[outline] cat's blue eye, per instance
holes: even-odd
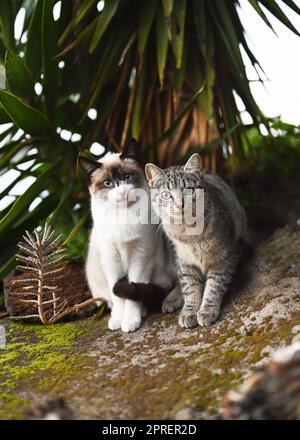
[[[160,195],[162,200],[169,201],[171,198],[172,200],[172,195],[170,191],[162,191]]]
[[[124,181],[129,182],[131,181],[133,176],[131,175],[133,174],[125,174],[123,178],[124,178]]]
[[[105,180],[103,183],[104,187],[108,188],[112,188],[114,184],[113,183],[111,180]]]

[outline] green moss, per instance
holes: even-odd
[[[269,262],[273,264],[274,265],[278,264],[281,260],[281,255],[274,254],[269,257]]]
[[[1,407],[0,418],[16,418],[16,413],[19,417],[27,407],[24,400],[17,398],[18,390],[24,387],[29,383],[32,388],[38,391],[44,389],[46,384],[53,392],[57,391],[59,384],[66,380],[75,373],[80,362],[76,347],[88,332],[88,330],[82,322],[66,323],[50,326],[22,323],[8,323],[5,325],[7,333],[7,343],[5,351],[1,352],[0,357],[0,372],[1,390],[0,395]]]
[[[73,322],[69,323],[58,323],[54,325],[48,326],[44,326],[36,324],[27,324],[25,323],[15,324],[17,330],[22,332],[25,336],[29,334],[32,335],[38,336],[39,340],[37,349],[42,349],[46,347],[65,347],[73,345],[75,340],[85,334],[84,329]]]
[[[30,407],[30,402],[25,399],[17,397],[11,394],[2,393],[1,398],[2,404],[0,407],[0,420],[7,419],[8,417],[13,420],[17,420],[23,418],[24,414]]]
[[[282,342],[290,343],[292,337],[291,328],[300,318],[300,313],[294,313],[288,322],[284,320],[280,321],[273,327],[271,315],[258,327],[254,322],[251,326],[251,336],[244,336],[239,332],[242,322],[239,316],[235,316],[233,321],[221,320],[215,328],[204,329],[198,328],[189,331],[177,327],[177,314],[160,317],[151,316],[148,320],[149,330],[140,338],[118,332],[107,332],[107,319],[98,320],[90,319],[46,327],[38,325],[5,322],[8,338],[7,350],[0,354],[1,407],[0,418],[23,418],[29,404],[23,397],[29,389],[32,396],[40,396],[58,395],[72,402],[80,400],[88,406],[88,401],[97,402],[104,412],[109,408],[116,416],[116,397],[123,402],[124,414],[117,413],[117,417],[126,417],[128,412],[130,418],[171,418],[180,408],[191,406],[215,415],[223,395],[242,381],[244,372],[263,358],[262,350],[267,344],[275,347]],[[176,325],[176,334],[173,340],[160,339],[161,325],[162,320],[166,327]],[[264,306],[253,301],[250,306],[254,309]],[[102,337],[109,353],[101,350]],[[92,356],[86,356],[91,347],[93,351]],[[100,416],[111,416],[110,412],[104,413]],[[266,303],[270,300],[266,294]],[[102,359],[111,361],[102,363]],[[138,356],[137,362],[132,361]]]
[[[0,294],[0,309],[3,309],[1,308],[5,309],[5,303],[4,298],[1,294],[1,291]]]

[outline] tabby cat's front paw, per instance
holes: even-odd
[[[219,317],[219,310],[199,310],[197,314],[197,319],[199,326],[204,327],[208,327],[215,323]]]
[[[197,324],[197,314],[194,312],[183,310],[182,310],[179,316],[179,325],[184,328],[188,328],[195,327]]]
[[[173,298],[169,298],[167,297],[164,301],[162,305],[162,312],[165,313],[170,313],[182,307],[183,302],[183,298],[181,297]]]

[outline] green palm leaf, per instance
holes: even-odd
[[[185,26],[186,8],[187,4],[186,0],[177,0],[175,3],[173,18],[172,33],[172,41],[173,49],[176,61],[176,68],[178,69],[181,67],[183,51],[184,41],[185,30]]]
[[[143,55],[146,45],[147,41],[154,18],[157,5],[157,0],[151,0],[153,1],[146,0],[142,0],[140,7],[139,17],[138,34],[138,52]]]
[[[52,128],[50,123],[45,116],[41,112],[25,103],[20,99],[14,95],[4,90],[0,90],[0,102],[7,113],[19,128],[30,134],[35,137],[44,137],[49,138],[52,134]]]
[[[28,41],[25,50],[25,62],[35,79],[42,66],[42,54],[41,47],[42,49],[41,36],[42,10],[43,8],[43,0],[37,0],[35,7],[32,14],[28,30]]]
[[[277,1],[271,0],[259,0],[261,4],[265,6],[277,19],[293,32],[297,35],[300,36],[300,34],[288,18],[283,12],[276,2]]]
[[[54,20],[53,15],[53,7],[56,2],[55,0],[48,0],[43,3],[41,29],[42,51],[43,81],[43,91],[45,98],[46,109],[48,117],[52,116],[55,106],[57,92],[59,88],[59,73],[58,62],[55,58],[58,50],[57,41],[57,31],[58,29],[57,24]]]
[[[117,10],[119,3],[120,0],[107,0],[106,3],[105,7],[99,18],[91,44],[89,50],[92,54],[96,48],[103,35]]]
[[[174,4],[174,0],[162,0],[163,4],[164,13],[166,17],[169,17],[171,15],[173,8]],[[176,4],[176,1],[175,2]]]
[[[54,0],[0,0],[0,79],[2,90],[0,88],[0,124],[11,123],[0,132],[0,177],[9,171],[13,178],[0,189],[1,198],[12,195],[28,177],[34,177],[34,183],[12,203],[10,198],[1,211],[0,230],[0,255],[5,246],[14,244],[16,237],[26,227],[33,228],[49,217],[56,229],[68,237],[68,256],[83,257],[88,239],[86,227],[89,209],[88,193],[82,173],[77,173],[76,163],[79,154],[92,155],[90,148],[101,144],[114,151],[119,151],[122,143],[131,135],[139,139],[143,160],[157,160],[160,166],[175,164],[190,152],[201,150],[209,163],[213,158],[217,167],[234,171],[250,156],[251,150],[236,102],[236,94],[241,99],[247,112],[252,116],[254,130],[262,123],[268,127],[269,121],[264,118],[252,94],[242,54],[246,52],[261,81],[262,69],[244,31],[239,17],[239,0],[107,0],[101,4],[98,0],[62,1],[60,16],[53,18],[53,7],[60,4]],[[299,35],[298,30],[281,7],[287,7],[300,16],[299,6],[293,0],[248,0],[257,13],[257,20],[261,20],[272,29],[270,16],[277,18],[286,28]],[[26,9],[22,35],[17,41],[14,36],[14,24],[21,7]],[[29,211],[29,205],[41,196],[40,205]],[[11,262],[0,272],[0,276],[11,267]]]
[[[11,92],[18,96],[22,98],[32,99],[34,92],[34,88],[33,79],[31,74],[29,70],[25,64],[23,59],[14,53],[9,51],[8,50],[6,57],[5,63],[6,77],[7,84]]]
[[[156,24],[156,42],[157,54],[158,72],[160,84],[163,84],[164,79],[164,75],[168,50],[168,31],[167,22],[162,9],[161,5],[159,5],[157,13]]]
[[[3,235],[14,221],[22,214],[27,211],[30,204],[36,197],[41,191],[46,183],[48,177],[54,166],[51,166],[46,169],[24,193],[19,197],[17,199],[9,211],[0,221],[0,236]]]

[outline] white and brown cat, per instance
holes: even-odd
[[[93,221],[93,227],[90,238],[86,267],[86,275],[91,292],[94,297],[101,297],[106,300],[111,310],[111,316],[108,325],[111,330],[121,329],[125,332],[135,331],[141,326],[142,318],[146,312],[145,308],[158,300],[163,301],[163,312],[170,312],[180,307],[183,301],[170,257],[169,248],[165,241],[167,238],[158,233],[158,225],[149,223],[140,224],[124,222],[124,218],[131,218],[124,215],[119,223],[120,213],[128,214],[129,210],[134,209],[134,202],[128,202],[130,193],[136,189],[143,189],[149,193],[149,188],[142,169],[138,164],[138,145],[133,138],[126,144],[121,153],[115,153],[96,161],[82,157],[78,160],[88,176],[88,182],[91,199],[91,209]]]

